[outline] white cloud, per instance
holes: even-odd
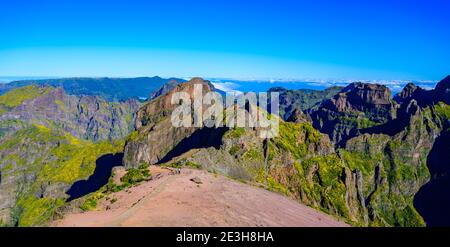
[[[243,92],[235,89],[239,87],[239,85],[238,84],[230,82],[212,82],[213,86],[217,89],[223,91],[227,93],[242,94]]]

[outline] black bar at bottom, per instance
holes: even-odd
[[[450,228],[222,228],[217,228],[0,228],[0,241],[5,244],[9,242],[16,244],[27,244],[50,246],[83,246],[97,244],[101,246],[171,246],[228,246],[233,247],[246,246],[266,246],[270,247],[279,246],[357,246],[394,244],[400,244],[404,246],[408,244],[423,244],[429,246],[433,243],[447,242],[450,235]]]

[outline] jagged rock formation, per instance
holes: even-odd
[[[138,106],[135,100],[124,102],[108,102],[101,98],[93,96],[68,96],[62,89],[43,86],[30,85],[25,87],[12,90],[0,97],[0,171],[1,175],[0,184],[0,223],[9,225],[28,226],[43,225],[54,216],[57,210],[64,202],[67,197],[65,192],[71,184],[80,179],[86,178],[94,171],[97,159],[104,154],[122,152],[124,143],[120,140],[131,132],[133,127],[133,115]]]
[[[357,134],[358,130],[386,123],[386,122],[395,118],[397,105],[392,99],[391,91],[386,86],[373,84],[352,83],[332,98],[323,102],[319,107],[308,112],[312,119],[314,127],[324,133],[328,134],[333,141],[338,144],[344,143],[348,138]]]
[[[173,127],[171,120],[171,114],[178,104],[172,104],[171,100],[174,93],[181,92],[188,92],[193,103],[193,96],[194,84],[202,85],[203,95],[213,90],[212,84],[200,78],[193,78],[188,82],[177,85],[172,91],[144,105],[136,114],[136,131],[127,142],[124,152],[124,165],[127,167],[134,167],[138,166],[142,163],[153,164],[157,163],[182,140],[189,137],[196,132],[199,128],[191,127]]]
[[[312,122],[311,118],[306,114],[301,111],[302,110],[296,109],[295,109],[286,120],[288,122],[292,122],[296,123],[303,122]]]
[[[250,129],[234,129],[224,133],[223,144],[220,149],[211,148],[197,150],[179,158],[199,164],[210,171],[222,173],[240,179],[263,183],[267,183],[268,187],[293,197],[306,204],[344,218],[352,224],[369,226],[416,226],[425,224],[413,205],[414,195],[429,178],[426,162],[427,156],[433,144],[435,137],[439,135],[446,118],[442,115],[435,115],[436,108],[418,109],[411,117],[411,122],[404,130],[393,136],[382,134],[366,134],[350,139],[344,148],[334,151],[333,146],[326,135],[321,134],[307,123],[280,123],[280,137],[268,141],[268,150],[264,146],[264,141],[258,138],[257,132]],[[268,168],[265,168],[265,158],[268,157]]]
[[[431,177],[430,181],[421,188],[414,198],[414,205],[425,221],[427,225],[435,227],[437,226],[444,227],[449,225],[450,219],[450,213],[448,209],[450,208],[450,192],[448,189],[450,185],[450,165],[448,161],[448,155],[450,152],[450,132],[448,129],[440,134],[436,140],[430,153],[427,160],[427,165],[429,169]]]
[[[259,138],[259,128],[235,128],[227,130],[221,136],[220,145],[213,147],[197,147],[180,152],[163,162],[173,162],[177,164],[197,164],[210,171],[225,174],[234,178],[261,184],[292,197],[306,204],[343,218],[354,225],[371,226],[415,226],[426,225],[414,206],[414,196],[431,177],[427,167],[427,157],[436,139],[449,125],[449,105],[442,103],[424,105],[420,103],[413,96],[418,89],[409,84],[399,97],[400,106],[391,99],[391,93],[385,86],[356,83],[348,86],[331,99],[321,103],[319,107],[309,112],[314,122],[320,129],[328,134],[322,134],[303,118],[302,111],[294,110],[289,122],[280,121],[280,131],[278,137],[266,140]],[[145,139],[146,135],[159,137],[166,136],[150,132],[139,132],[145,135],[141,137],[151,145],[153,140]],[[336,141],[345,140],[336,150],[328,135],[332,137]],[[165,147],[174,145],[171,141],[164,140]],[[445,91],[441,85],[434,93]],[[129,164],[133,164],[133,160],[137,156],[130,156]],[[144,120],[147,113],[143,112],[139,118]],[[152,154],[155,161],[160,160],[158,155]],[[159,128],[152,131],[163,133]],[[147,148],[143,153],[148,153],[151,149]],[[445,95],[438,99],[445,99]],[[323,126],[330,126],[329,130]]]
[[[450,75],[449,75],[438,83],[434,91],[434,94],[435,102],[437,101],[441,101],[447,104],[450,104]]]
[[[97,158],[105,154],[121,152],[123,148],[123,142],[112,142],[106,141],[94,143],[77,139],[69,134],[54,130],[41,125],[31,125],[3,138],[0,142],[0,168],[2,175],[2,180],[0,184],[0,221],[9,225],[18,226],[38,226],[44,224],[55,215],[59,207],[63,205],[68,196],[64,193],[75,181],[89,177],[95,168]]]
[[[272,88],[267,92],[278,92],[279,94],[280,115],[283,119],[288,121],[294,119],[298,119],[302,112],[304,112],[316,106],[324,100],[331,98],[339,92],[342,88],[337,86],[328,88],[322,91],[302,89],[298,90],[290,90],[279,87]],[[305,117],[301,117],[302,119]]]
[[[422,97],[426,94],[426,90],[423,89],[417,86],[413,83],[408,83],[403,89],[401,92],[394,96],[394,100],[401,104],[409,102],[410,100],[418,97]]]
[[[216,128],[172,127],[171,114],[177,105],[171,103],[172,95],[177,92],[192,92],[195,83],[202,85],[203,94],[215,90],[210,83],[199,78],[180,84],[143,105],[137,112],[134,123],[136,129],[127,140],[124,149],[124,164],[128,167],[136,167],[145,164],[169,163],[199,167],[251,183],[255,183],[280,192],[310,206],[342,218],[353,225],[364,226],[422,226],[426,223],[417,210],[423,195],[430,192],[424,185],[441,186],[444,177],[448,177],[447,165],[429,163],[429,152],[439,158],[439,143],[446,138],[450,126],[449,85],[450,76],[439,82],[434,90],[423,90],[410,83],[392,100],[390,91],[384,86],[371,84],[353,83],[325,101],[320,100],[303,110],[297,102],[305,101],[297,99],[290,93],[283,92],[282,106],[285,110],[280,121],[278,136],[271,139],[260,139],[260,128]],[[123,144],[112,145],[108,142],[94,143],[82,140],[114,139],[108,131],[103,132],[98,130],[114,126],[103,123],[116,118],[100,109],[117,109],[112,105],[101,107],[101,100],[77,98],[77,102],[64,97],[63,103],[52,104],[58,97],[57,90],[45,87],[38,87],[30,93],[13,98],[18,100],[5,100],[5,94],[0,99],[0,137],[0,169],[0,202],[0,216],[20,225],[39,225],[54,214],[63,202],[63,192],[67,185],[91,173],[97,156],[110,152],[119,152]],[[83,129],[72,126],[72,112],[61,114],[61,105],[70,109],[76,108]],[[85,119],[93,119],[100,128],[89,128]],[[49,111],[38,107],[44,103],[49,105]],[[127,114],[116,114],[119,119],[126,118]],[[122,128],[118,128],[115,132],[120,137]],[[90,106],[85,108],[79,101]],[[427,216],[427,211],[418,211]],[[60,117],[63,124],[57,124]]]
[[[156,98],[169,92],[173,89],[179,84],[180,84],[180,81],[173,79],[166,83],[158,89],[150,94],[149,98],[147,99],[151,100]]]
[[[412,100],[414,100],[422,107],[424,107],[436,104],[442,101],[447,104],[450,104],[450,76],[447,77],[440,81],[433,90],[425,90],[417,86],[412,83],[407,84],[403,90],[393,98],[398,102],[401,103],[407,103]]]
[[[12,98],[19,94],[25,94],[34,91],[41,91],[42,93],[24,101],[8,110],[4,113],[0,115],[0,122],[6,122],[17,121],[42,125],[53,128],[57,128],[79,138],[95,141],[108,139],[110,140],[123,138],[133,131],[133,123],[134,113],[139,107],[137,100],[130,100],[123,102],[108,102],[102,98],[94,96],[78,96],[67,95],[62,88],[40,87],[33,85],[21,88],[10,92],[2,96],[6,102]]]

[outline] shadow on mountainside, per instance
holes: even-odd
[[[118,166],[122,166],[123,152],[118,154],[108,154],[104,155],[97,159],[96,163],[96,167],[93,174],[86,180],[83,180],[75,182],[66,193],[69,197],[66,202],[68,202],[81,197],[98,190],[103,186],[106,185],[112,173],[112,168]]]
[[[415,106],[410,109],[407,107],[403,107],[399,109],[397,118],[391,120],[386,122],[386,123],[367,128],[363,129],[355,129],[352,131],[339,142],[337,144],[338,148],[339,147],[345,148],[347,141],[355,137],[365,134],[383,134],[391,136],[394,136],[407,128],[411,121],[412,116],[419,110],[418,106]]]
[[[225,133],[228,129],[227,127],[213,128],[205,128],[200,129],[196,130],[192,135],[184,139],[179,143],[158,162],[158,164],[165,163],[176,157],[181,155],[186,152],[192,149],[204,148],[213,147],[219,149],[222,144],[222,138]]]
[[[449,155],[450,153],[450,132],[447,131],[442,133],[436,140],[430,153],[427,159],[427,165],[431,175],[430,181],[423,186],[421,188],[414,198],[414,205],[418,212],[424,219],[428,227],[429,226],[450,226],[450,165]]]

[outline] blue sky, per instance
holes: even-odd
[[[270,1],[207,1],[193,0],[139,1],[135,0],[121,1],[79,0],[70,1],[19,0],[0,2],[0,76],[147,76],[151,75],[188,77],[193,76],[239,78],[272,78],[367,79],[395,79],[438,80],[450,73],[450,17],[450,1],[443,0],[413,1],[369,1],[290,1],[286,0]]]

